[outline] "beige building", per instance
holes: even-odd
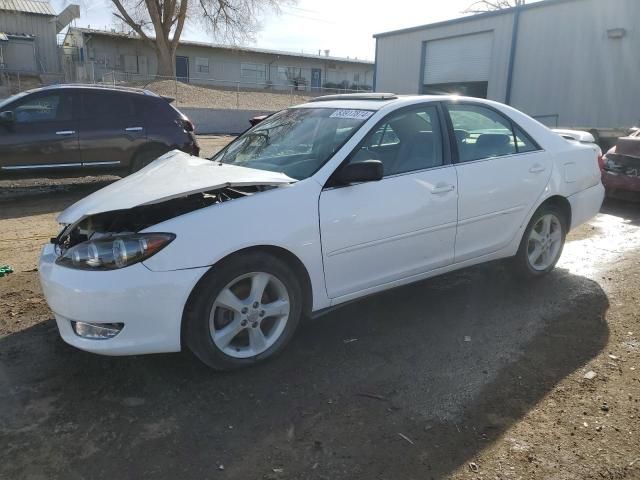
[[[178,45],[176,59],[176,76],[183,81],[210,85],[247,88],[265,88],[311,90],[323,87],[338,88],[371,89],[373,82],[373,62],[355,59],[241,47],[234,47],[187,41],[183,41]],[[72,27],[68,31],[63,44],[63,59],[65,71],[70,81],[108,81],[114,76],[118,79],[131,80],[156,77],[157,59],[153,48],[136,36],[123,33]]]
[[[45,73],[60,73],[60,66],[56,35],[74,19],[79,16],[79,7],[75,5],[70,5],[57,15],[48,1],[30,0],[0,0],[0,71],[12,73],[40,74]]]

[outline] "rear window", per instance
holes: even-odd
[[[182,115],[178,110],[173,107],[169,102],[162,98],[147,96],[139,96],[136,100],[137,108],[147,124],[161,124],[178,118]]]

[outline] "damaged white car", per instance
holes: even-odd
[[[567,232],[598,213],[604,193],[594,147],[568,142],[521,112],[494,102],[468,98],[371,94],[323,97],[268,117],[207,161],[174,150],[138,172],[79,201],[60,215],[63,231],[43,250],[40,266],[41,283],[64,341],[81,349],[113,356],[176,351],[189,347],[205,364],[217,369],[232,369],[264,360],[281,351],[293,335],[301,317],[317,315],[346,301],[479,263],[511,256],[515,270],[526,277],[540,277],[552,270],[560,256]]]

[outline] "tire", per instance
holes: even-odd
[[[154,147],[142,151],[137,154],[136,155],[131,163],[130,173],[134,173],[140,170],[145,167],[152,162],[169,151],[167,148]]]
[[[232,257],[216,266],[203,278],[194,291],[185,312],[183,335],[184,344],[204,363],[215,370],[231,370],[249,366],[272,358],[283,350],[292,337],[300,321],[302,310],[302,293],[299,280],[286,263],[273,255],[261,252],[252,252]],[[261,296],[253,291],[259,292],[263,282],[265,287]],[[285,305],[288,301],[288,311]]]
[[[552,271],[557,263],[562,253],[568,229],[566,216],[561,209],[552,205],[542,205],[534,214],[524,233],[517,253],[513,260],[514,271],[520,277],[526,279],[540,278]],[[536,249],[543,249],[539,257],[534,261],[536,257]],[[548,219],[550,227],[546,234],[546,219]]]

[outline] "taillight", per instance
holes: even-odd
[[[175,121],[176,125],[188,132],[193,132],[195,131],[195,127],[194,125],[189,119],[185,118],[176,118]]]
[[[598,157],[598,164],[601,171],[603,171],[604,167],[604,159],[603,155],[600,154]]]

